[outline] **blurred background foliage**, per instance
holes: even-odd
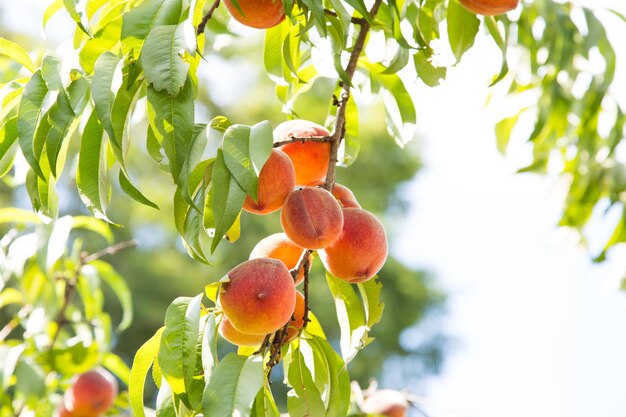
[[[211,259],[212,266],[203,265],[188,257],[173,224],[173,187],[170,175],[161,170],[140,146],[145,143],[146,121],[144,115],[136,115],[139,122],[133,124],[131,135],[137,139],[128,156],[132,178],[145,195],[160,206],[158,211],[137,203],[115,188],[108,213],[112,220],[125,226],[113,229],[117,241],[136,239],[139,243],[138,248],[121,252],[108,260],[127,281],[133,295],[135,318],[131,327],[118,340],[114,351],[130,363],[135,352],[163,323],[166,308],[176,296],[191,296],[202,291],[204,286],[221,278],[230,268],[247,259],[252,248],[263,237],[281,230],[278,213],[261,217],[242,212],[242,236],[236,243],[223,243]],[[380,274],[384,289],[385,314],[371,334],[378,340],[361,352],[350,365],[350,376],[365,386],[370,378],[381,374],[386,359],[393,356],[410,359],[413,379],[437,372],[442,364],[446,343],[445,335],[429,334],[417,343],[403,343],[401,336],[408,329],[444,310],[445,297],[427,272],[410,268],[393,258],[393,252]],[[419,173],[420,159],[417,140],[402,150],[387,134],[382,102],[376,102],[360,115],[360,139],[362,143],[359,159],[348,169],[340,168],[337,175],[338,181],[352,189],[362,206],[382,219],[393,244],[394,229],[400,226],[409,200],[401,193],[402,185]],[[226,59],[206,56],[212,71],[199,74],[201,90],[197,102],[197,112],[207,116],[225,115],[235,122],[251,124],[268,119],[274,126],[285,120],[280,103],[275,97],[274,86],[255,57],[262,46],[260,37],[233,38],[220,52]],[[311,276],[311,307],[338,349],[339,332],[334,304],[326,283],[321,262],[315,260]],[[323,78],[316,81],[309,93],[300,97],[293,108],[299,117],[323,124],[334,87],[333,81]],[[74,170],[66,170],[58,183],[60,215],[89,214],[76,193]],[[0,184],[0,206],[31,207],[23,184],[13,184],[10,176],[5,176]],[[221,74],[245,74],[245,80],[228,92],[221,85]],[[14,78],[18,67],[0,58],[0,84]],[[7,33],[2,34],[27,49],[38,48],[37,41],[23,34]],[[4,5],[0,4],[0,27],[4,28],[2,14]],[[120,312],[111,311],[113,321],[118,321]],[[210,25],[220,25],[220,18],[212,19]]]

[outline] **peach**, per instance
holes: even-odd
[[[289,326],[288,331],[286,338],[286,343],[291,341],[295,339],[298,335],[300,330],[304,324],[305,301],[304,295],[300,291],[296,291],[296,301],[295,308],[293,314],[292,319]]]
[[[272,150],[272,153],[259,173],[258,190],[258,198],[256,202],[248,195],[244,202],[243,209],[251,213],[264,215],[279,210],[282,206],[286,198],[295,186],[295,174],[294,167],[289,157],[279,150]]]
[[[356,283],[365,281],[373,277],[382,267],[386,260],[388,253],[388,247],[387,238],[382,223],[373,215],[365,210],[356,208],[343,209],[344,222],[341,234],[337,240],[319,253],[320,259],[327,270],[337,277],[347,282]]]
[[[220,287],[219,302],[224,313],[235,329],[242,333],[254,335],[266,335],[279,329],[290,319],[295,307],[295,285],[290,273],[281,261],[269,258],[260,258],[243,262],[228,272],[228,279]]]
[[[460,2],[465,8],[474,13],[489,16],[500,15],[515,9],[518,6],[519,0],[459,0]]]
[[[371,415],[379,415],[389,417],[407,417],[408,400],[400,392],[393,390],[385,389],[376,391],[372,394],[365,398],[361,408],[364,413]]]
[[[323,143],[317,142],[298,142],[281,146],[280,149],[287,154],[294,164],[296,175],[296,185],[312,185],[325,178],[328,170],[331,150],[331,144],[327,142]],[[329,136],[330,132],[322,126],[309,121],[297,119],[281,123],[274,130],[274,143],[290,140],[292,137],[303,138],[315,136]]]
[[[239,22],[247,26],[260,29],[270,28],[278,25],[284,20],[285,16],[284,6],[282,0],[237,0],[240,9],[230,0],[223,0],[231,15]]]
[[[343,208],[361,208],[361,207],[352,191],[347,187],[337,183],[335,183],[332,192],[333,196],[338,200]],[[323,186],[325,182],[321,181],[314,185]]]
[[[79,375],[76,379],[73,384],[64,396],[64,407],[73,415],[83,417],[96,417],[104,413],[112,407],[118,392],[118,385],[113,375],[104,369],[100,368]]]
[[[304,249],[298,246],[289,239],[285,233],[275,233],[259,241],[250,254],[249,259],[264,258],[271,258],[281,260],[289,270],[295,268],[302,255]],[[296,279],[296,285],[303,281],[304,277],[304,270],[301,269]],[[308,254],[309,265],[311,265],[312,257]]]
[[[322,249],[334,242],[339,236],[342,230],[343,222],[343,216],[341,208],[336,199],[325,189],[313,187],[304,187],[293,191],[286,199],[280,217],[283,229],[287,236],[298,246],[310,249]]]
[[[242,346],[257,346],[261,345],[264,340],[265,335],[255,335],[247,334],[240,332],[234,328],[228,318],[224,316],[221,321],[218,330],[219,334],[226,340],[231,343],[235,345]]]

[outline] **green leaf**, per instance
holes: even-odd
[[[202,409],[204,417],[221,417],[244,416],[250,415],[253,402],[263,384],[264,373],[263,368],[263,359],[259,356],[244,357],[232,353],[227,356],[214,368],[205,390],[203,397]]]
[[[38,176],[45,181],[45,176],[42,171],[34,152],[34,139],[36,129],[40,116],[44,99],[48,93],[48,89],[44,81],[40,71],[36,71],[25,86],[19,106],[17,127],[19,135],[19,144],[25,159]]]
[[[106,143],[104,140],[104,132],[103,128],[99,122],[95,111],[93,111],[90,116],[84,129],[80,145],[78,165],[76,176],[76,182],[80,198],[94,216],[103,220],[110,222],[106,214],[106,207],[108,203],[109,189],[108,168],[106,158]]]
[[[153,28],[146,40],[141,55],[141,61],[147,82],[153,87],[156,92],[160,92],[164,90],[171,96],[176,96],[181,90],[185,84],[187,79],[190,65],[183,58],[185,52],[189,50],[189,46],[184,29],[184,25],[164,25]]]
[[[328,381],[319,389],[325,392],[326,399],[325,401],[327,410],[326,417],[342,417],[347,415],[350,404],[350,395],[351,391],[350,382],[350,378],[345,365],[342,359],[334,350],[328,341],[322,338],[316,336],[305,341],[319,354],[319,359],[324,362],[323,366],[327,369]]]
[[[110,138],[116,138],[111,119],[111,114],[115,97],[113,89],[114,78],[123,76],[120,66],[123,62],[122,58],[110,52],[105,52],[96,60],[94,68],[94,74],[92,84],[92,95],[97,116]]]
[[[402,80],[397,74],[382,74],[384,67],[380,64],[372,64],[363,59],[358,64],[368,70],[372,79],[383,87],[385,91],[383,98],[385,105],[388,132],[400,146],[403,146],[415,138],[416,112],[413,101]]]
[[[246,195],[246,193],[232,176],[226,165],[222,150],[218,150],[218,152],[212,174],[213,212],[215,219],[215,235],[211,247],[211,251],[214,252],[220,241],[236,220],[243,206]]]
[[[363,347],[362,344],[367,338],[367,317],[360,300],[358,296],[351,285],[327,273],[327,280],[334,300],[341,333],[340,345],[343,359],[346,363],[352,360],[359,350]]]
[[[425,49],[420,49],[413,57],[415,68],[420,79],[427,85],[431,87],[438,86],[442,80],[446,78],[447,72],[447,67],[436,67],[432,62],[431,58]]]
[[[359,289],[361,296],[367,320],[366,323],[368,328],[370,329],[381,320],[383,312],[384,305],[381,301],[382,284],[377,275],[375,277],[367,281],[356,284],[358,289]]]
[[[65,155],[65,151],[61,156],[63,142],[76,127],[79,120],[77,119],[82,113],[89,99],[90,83],[84,78],[79,78],[70,84],[66,95],[62,90],[58,95],[56,103],[50,108],[49,119],[51,127],[46,137],[46,149],[51,172],[54,177],[57,179],[64,165]],[[64,149],[67,150],[67,144]]]
[[[182,9],[182,0],[146,0],[123,15],[123,21],[121,35],[124,47],[124,53],[128,53],[132,49],[141,49],[143,42],[154,27],[165,25],[176,25],[179,21]]]
[[[192,386],[197,356],[196,345],[198,338],[201,300],[202,294],[192,298],[180,297],[173,301],[167,309],[165,319],[165,329],[162,336],[158,359],[163,376],[167,381],[174,393],[181,394],[187,391]]]
[[[217,324],[216,322],[215,313],[211,312],[207,317],[203,333],[202,342],[202,354],[201,356],[202,366],[204,373],[204,378],[206,381],[210,381],[213,370],[218,362],[217,349]]]
[[[89,23],[85,11],[81,7],[79,10],[77,2],[84,6],[85,2],[81,2],[80,0],[63,0],[64,5],[71,18],[73,19],[81,30],[90,37],[93,37],[89,28]]]
[[[263,389],[259,391],[252,408],[251,417],[280,417],[280,413],[274,399],[270,388],[266,385],[264,385]]]
[[[204,189],[198,190],[192,202],[194,204],[189,204],[183,196],[184,191],[181,187],[177,187],[174,197],[174,212],[176,227],[190,256],[203,263],[209,264],[204,253],[199,237],[200,234],[203,230],[203,224],[202,213],[195,209],[193,206],[201,205],[204,200]]]
[[[366,5],[365,4],[364,0],[345,0],[347,4],[348,4],[354,8],[357,12],[369,22],[372,23],[371,17],[368,10]]]
[[[102,261],[96,260],[89,264],[96,268],[101,279],[109,285],[120,304],[123,312],[122,319],[118,326],[118,331],[122,331],[128,328],[132,322],[133,316],[133,309],[131,292],[126,282],[123,277],[119,275],[111,265]]]
[[[480,22],[476,15],[470,12],[466,9],[456,0],[450,0],[447,12],[447,27],[449,43],[458,63],[464,54],[474,43],[475,37],[479,29]]]
[[[162,145],[166,155],[167,155],[172,176],[175,182],[185,190],[189,173],[182,170],[185,166],[189,169],[194,169],[186,164],[191,150],[191,144],[194,139],[193,133],[194,123],[194,100],[191,79],[187,78],[185,86],[175,98],[164,90],[158,91],[150,85],[147,91],[149,121],[156,138]],[[185,198],[189,195],[187,190]]]
[[[499,48],[502,52],[502,62],[501,69],[499,73],[494,79],[490,85],[491,86],[495,85],[505,77],[508,72],[508,65],[506,53],[507,53],[508,41],[508,29],[505,24],[505,32],[504,37],[500,32],[496,19],[492,16],[484,16],[484,23],[487,27],[489,32]]]
[[[49,20],[59,11],[63,8],[63,0],[54,0],[46,9],[44,12],[43,18],[42,29],[46,30],[45,29]]]
[[[7,174],[13,164],[18,145],[17,144],[18,135],[17,126],[17,117],[13,117],[7,121],[4,125],[0,126],[0,178]]]
[[[41,69],[42,76],[49,90],[54,91],[63,89],[65,87],[63,69],[63,60],[61,56],[53,52],[47,52],[43,58]]]
[[[498,151],[502,154],[506,154],[506,150],[509,142],[512,130],[516,124],[520,116],[524,111],[526,109],[522,109],[515,115],[511,117],[503,119],[498,122],[495,127],[496,143]]]
[[[32,73],[34,73],[36,68],[26,51],[22,47],[17,44],[6,39],[7,38],[0,37],[0,55],[3,55],[17,62],[26,68]]]
[[[128,366],[120,357],[113,353],[109,352],[104,355],[102,365],[109,370],[120,379],[122,383],[128,386],[130,378],[130,369]]]
[[[125,193],[136,201],[144,205],[154,208],[158,210],[159,206],[144,196],[130,181],[123,172],[120,168],[118,179],[119,179],[120,186]]]
[[[256,201],[257,197],[258,176],[262,167],[270,156],[273,144],[273,139],[271,125],[267,122],[261,122],[251,128],[243,125],[233,125],[228,128],[224,134],[223,141],[223,155],[226,166],[241,188]]]
[[[125,154],[129,146],[126,125],[130,117],[130,111],[138,91],[144,82],[140,79],[134,79],[133,74],[136,69],[136,64],[129,64],[123,68],[123,83],[117,91],[111,112],[111,121],[113,128],[113,136],[107,131],[114,155],[124,170],[126,170],[125,163]]]
[[[162,327],[147,341],[138,349],[134,357],[129,379],[129,401],[131,409],[135,417],[145,417],[144,405],[143,401],[145,381],[148,372],[150,368],[157,356],[164,328]]]
[[[25,224],[37,224],[41,223],[40,219],[36,214],[29,210],[25,210],[11,207],[4,208],[0,208],[0,224],[8,223]]]
[[[303,355],[298,347],[292,353],[292,357],[288,367],[287,376],[289,384],[293,389],[288,392],[287,406],[290,417],[325,416],[326,412],[325,406],[318,388],[315,384],[312,377],[311,372],[307,367]]]

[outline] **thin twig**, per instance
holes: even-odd
[[[366,22],[366,19],[357,17],[351,17],[351,23],[361,25],[363,25],[364,22]],[[337,17],[337,13],[333,11],[328,9],[324,9],[324,13],[327,15]]]
[[[327,143],[331,142],[335,139],[330,136],[317,136],[299,137],[291,136],[290,139],[274,143],[273,147],[275,148],[280,147],[284,145],[295,143],[304,143],[308,142],[321,143]]]
[[[203,33],[208,22],[211,18],[214,12],[218,7],[220,3],[220,0],[215,0],[209,9],[207,13],[203,18],[199,24],[196,32],[197,36],[198,36]]]
[[[53,348],[60,334],[62,328],[66,323],[66,313],[68,308],[76,294],[77,288],[76,288],[82,267],[89,263],[106,256],[112,256],[126,249],[137,246],[137,240],[130,240],[113,245],[91,254],[88,254],[84,252],[80,254],[79,262],[75,269],[73,277],[66,280],[66,285],[64,295],[64,301],[58,314],[55,321],[57,325],[55,332],[52,337],[50,344],[50,349]]]
[[[358,61],[362,52],[371,24],[366,20],[362,25],[352,50],[349,61],[345,70],[347,79],[350,83],[342,83],[341,86],[343,91],[339,100],[339,104],[336,115],[335,127],[331,135],[334,139],[331,146],[330,162],[324,186],[327,190],[332,191],[335,181],[335,173],[339,146],[345,135],[346,112],[348,100],[350,99],[350,91],[352,79],[354,75]],[[375,17],[383,0],[376,0],[370,12],[371,19]]]
[[[309,256],[304,256],[303,269],[304,278],[303,282],[304,304],[303,324],[303,328],[305,328],[310,320],[309,317],[309,273],[310,269],[309,260]]]
[[[82,261],[83,262],[81,266],[93,261],[101,258],[107,256],[112,256],[118,253],[123,250],[137,246],[138,242],[135,240],[129,240],[110,246],[92,254],[85,257]]]

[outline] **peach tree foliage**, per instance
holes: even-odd
[[[131,295],[125,281],[103,257],[132,244],[128,242],[91,253],[85,251],[85,241],[97,242],[99,248],[113,244],[113,234],[105,222],[88,216],[65,216],[52,223],[44,223],[34,212],[12,208],[2,208],[0,212],[0,225],[14,222],[18,226],[9,230],[0,240],[0,308],[14,313],[0,328],[0,416],[24,415],[32,412],[39,416],[50,416],[61,401],[61,393],[67,390],[75,376],[102,364],[113,372],[123,383],[127,384],[130,370],[120,357],[110,352],[117,336],[131,324],[133,312]],[[118,306],[112,307],[104,298],[103,287],[110,287]],[[117,409],[128,408],[128,401],[120,396],[116,402]],[[114,322],[109,312],[122,309],[120,322]]]
[[[96,218],[113,224],[106,211],[115,184],[137,202],[159,209],[133,182],[134,168],[126,159],[131,146],[171,174],[175,214],[173,220],[191,258],[208,264],[205,247],[214,252],[224,237],[235,241],[241,232],[239,216],[246,196],[256,197],[259,173],[272,149],[272,128],[265,120],[251,126],[236,124],[238,115],[215,116],[210,120],[195,119],[203,56],[220,53],[212,47],[217,36],[231,36],[228,14],[217,1],[149,0],[56,0],[45,10],[43,25],[56,13],[66,13],[76,22],[72,54],[49,50],[37,55],[27,53],[15,42],[0,37],[0,53],[22,68],[16,77],[2,85],[0,119],[0,176],[10,179],[25,168],[25,185],[35,213],[40,242],[57,236],[52,231],[83,220],[58,217],[57,179],[65,172],[75,175],[79,197]],[[283,0],[288,17],[279,25],[256,34],[264,37],[264,49],[258,54],[287,116],[294,116],[294,104],[322,76],[314,55],[320,51],[333,61],[337,86],[325,121],[339,150],[339,164],[348,166],[359,156],[359,107],[350,94],[357,91],[382,97],[389,134],[401,147],[413,138],[418,117],[405,83],[417,79],[434,88],[446,77],[447,67],[460,61],[482,29],[502,51],[502,68],[485,70],[494,72],[493,83],[505,84],[511,95],[535,95],[539,99],[496,125],[497,146],[503,153],[520,116],[530,112],[536,124],[529,137],[534,149],[532,163],[519,171],[544,172],[551,157],[563,160],[563,173],[573,178],[561,224],[582,228],[601,198],[623,208],[620,198],[626,186],[623,165],[615,159],[615,151],[623,136],[624,114],[609,93],[615,69],[615,52],[598,17],[588,9],[544,0],[525,3],[516,11],[499,17],[477,17],[454,0],[295,0]],[[137,416],[143,415],[143,385],[149,370],[160,389],[157,404],[159,415],[279,415],[266,377],[272,368],[250,348],[217,358],[215,303],[218,283],[193,298],[177,298],[166,312],[165,325],[137,352],[130,375],[129,405]],[[339,353],[332,349],[314,315],[300,337],[278,351],[289,392],[287,404],[291,416],[310,415],[344,416],[349,412],[350,387],[345,365],[372,340],[367,332],[381,318],[380,283],[377,279],[353,286],[328,275],[327,282],[334,300],[342,333]],[[36,337],[26,330],[18,363],[33,364],[3,368],[2,407],[31,406],[37,388],[54,391],[42,377],[54,364],[37,362]],[[50,307],[31,308],[41,301],[17,284],[32,277],[26,268],[8,272],[0,296],[30,307],[14,318],[17,326],[26,327],[35,312],[44,313],[53,328],[64,291],[55,280],[45,280]],[[125,380],[123,366],[106,354],[107,339],[86,344],[79,336],[62,341],[69,357],[76,357],[78,370],[101,362]],[[99,269],[88,263],[81,265],[80,248],[45,264],[39,251],[26,266],[39,269],[38,276],[50,278],[56,267],[77,271],[77,288],[93,281],[81,271]],[[88,294],[97,301],[74,306],[79,321],[91,313],[104,318],[99,290]],[[372,62],[362,51],[372,39],[382,39],[386,58]],[[20,380],[8,373],[30,366],[41,383],[19,388]],[[604,62],[603,72],[590,73],[580,68],[593,55]],[[517,48],[527,61],[509,71],[508,48]],[[626,240],[625,215],[606,247]],[[145,126],[145,136],[131,138],[127,132],[133,122]],[[118,295],[128,310],[128,296],[116,276]],[[5,211],[5,221],[19,222],[24,213]],[[579,94],[571,86],[587,79],[590,85]],[[600,118],[613,126],[608,132],[597,131]],[[88,333],[101,329],[88,319]],[[11,237],[3,239],[3,249],[15,243]],[[197,30],[210,10],[206,28]],[[100,271],[93,282],[110,277]],[[438,59],[447,53],[454,58],[449,62]],[[58,254],[59,241],[51,246]]]

